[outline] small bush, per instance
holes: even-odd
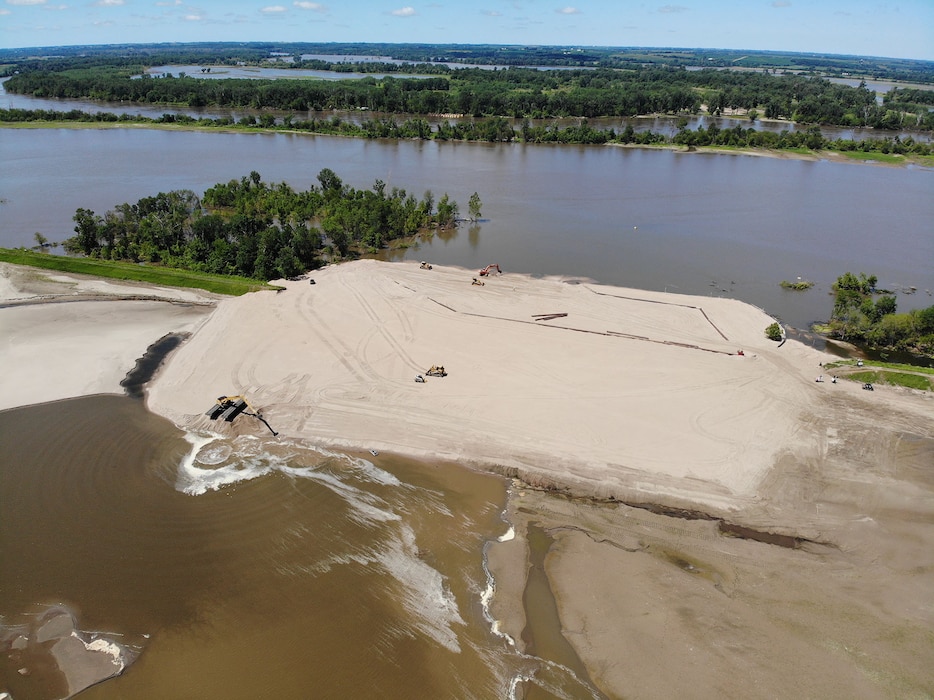
[[[814,286],[814,282],[807,280],[799,280],[795,282],[784,280],[780,283],[781,288],[799,291],[803,291],[809,289]]]
[[[775,321],[765,329],[765,334],[767,338],[774,341],[778,341],[782,340],[782,333],[780,325],[776,322]]]

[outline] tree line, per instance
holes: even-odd
[[[831,335],[848,341],[865,343],[872,347],[890,348],[934,357],[934,305],[897,314],[897,301],[894,295],[877,289],[877,276],[847,272],[836,280],[832,287],[834,295],[834,308],[829,325]]]
[[[934,114],[921,90],[897,90],[885,104],[877,104],[875,93],[862,84],[853,87],[806,75],[647,66],[563,70],[454,68],[443,65],[420,66],[434,75],[419,78],[373,77],[351,80],[201,78],[143,73],[138,56],[104,66],[101,56],[64,60],[23,62],[5,84],[7,92],[45,98],[72,98],[203,107],[207,106],[313,112],[332,110],[359,110],[408,115],[456,114],[478,117],[546,118],[561,117],[624,117],[660,113],[698,113],[704,108],[714,116],[730,110],[761,110],[765,117],[804,123],[888,129],[934,129]],[[340,69],[373,70],[369,63],[347,65]],[[385,70],[400,69],[385,63]]]
[[[10,64],[7,74],[0,66],[0,75],[11,75],[17,64],[35,60],[51,61],[83,59],[89,56],[106,57],[114,61],[137,58],[154,65],[171,63],[186,64],[206,63],[232,65],[300,65],[303,60],[315,60],[314,55],[335,56],[336,65],[344,65],[362,56],[369,62],[388,57],[405,65],[446,63],[503,66],[594,67],[674,66],[806,72],[843,77],[858,77],[916,82],[934,82],[934,62],[908,59],[791,52],[708,49],[625,47],[496,45],[492,44],[321,42],[174,42],[170,44],[128,44],[10,49],[0,49],[0,64]]]
[[[263,129],[369,138],[378,138],[464,141],[580,144],[675,145],[689,147],[711,147],[813,150],[831,149],[840,151],[925,156],[934,155],[934,145],[899,135],[876,140],[826,139],[818,126],[812,126],[803,131],[768,132],[738,125],[725,130],[711,124],[707,129],[702,125],[692,130],[683,126],[672,136],[646,130],[636,131],[631,124],[620,130],[593,127],[585,120],[569,126],[534,124],[528,119],[515,126],[507,118],[499,117],[476,120],[443,120],[434,124],[421,117],[398,120],[388,117],[376,117],[356,123],[339,117],[298,119],[291,115],[279,119],[273,114],[244,117],[236,121],[230,118],[197,118],[181,114],[166,114],[155,118],[138,115],[42,110],[0,109],[0,123],[35,122],[73,122],[167,124],[204,128],[243,129]]]
[[[345,184],[333,170],[325,168],[317,176],[318,184],[297,192],[285,183],[266,184],[258,173],[212,186],[200,197],[190,190],[179,190],[140,199],[136,204],[122,203],[102,216],[81,207],[74,213],[75,235],[64,242],[67,252],[104,259],[164,264],[171,267],[266,280],[291,277],[320,266],[324,260],[344,257],[365,250],[378,249],[391,240],[457,224],[459,206],[444,193],[437,201],[429,190],[420,200],[398,188],[389,189],[378,179],[371,190],[355,189]],[[471,198],[471,210],[480,211],[479,194]]]

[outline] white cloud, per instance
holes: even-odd
[[[11,11],[5,8],[0,8],[0,15],[7,15],[11,14]]]
[[[182,0],[166,0],[162,1],[155,2],[156,6],[163,7],[175,6],[179,6],[182,4]]]
[[[197,22],[202,20],[204,18],[200,15],[196,14],[189,14],[182,17],[186,21]]]
[[[98,0],[93,5],[100,7],[109,7],[122,6],[125,4],[125,0]]]
[[[304,10],[309,10],[321,13],[326,13],[328,10],[327,6],[314,2],[310,2],[306,0],[296,0],[293,3],[294,6]]]
[[[489,10],[491,11],[485,11],[481,14],[483,14],[490,17],[499,17],[503,15],[499,12],[494,10]]]
[[[288,10],[284,6],[278,5],[268,6],[261,9],[260,12],[267,14],[273,14],[285,12]]]
[[[579,14],[581,13],[579,9],[574,7],[566,7],[555,10],[560,14],[570,15]]]
[[[395,16],[402,17],[409,17],[414,16],[417,14],[414,8],[410,6],[406,6],[392,11],[391,14]]]
[[[36,5],[45,4],[46,0],[6,0],[7,4],[24,6],[31,5]]]
[[[683,12],[688,10],[688,8],[683,6],[677,5],[666,5],[659,8],[657,12],[664,13],[678,13]]]

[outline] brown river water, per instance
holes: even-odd
[[[485,543],[504,535],[505,480],[451,465],[322,452],[309,445],[285,443],[269,436],[223,440],[183,435],[169,423],[146,412],[141,401],[119,396],[97,396],[0,412],[0,495],[4,526],[0,532],[0,620],[9,633],[52,606],[63,606],[76,616],[78,629],[118,643],[139,657],[128,671],[81,694],[89,698],[444,698],[504,698],[512,695],[517,679],[531,675],[540,663],[517,653],[508,638],[495,634],[485,607],[491,590],[484,557]],[[4,654],[0,661],[0,688],[18,699],[62,697],[62,678],[38,671],[28,657]],[[537,697],[591,697],[590,692],[570,673],[553,663]],[[554,636],[555,615],[546,611],[535,628],[538,637]]]

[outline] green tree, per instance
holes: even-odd
[[[879,297],[875,304],[876,318],[880,319],[887,315],[896,313],[897,302],[896,297],[891,295]]]
[[[436,222],[440,228],[446,228],[454,223],[458,213],[458,207],[456,202],[451,201],[446,193],[445,193],[438,202],[437,209]]]
[[[65,243],[65,248],[67,252],[80,253],[89,256],[99,250],[99,233],[103,221],[90,210],[79,208],[74,216],[76,236],[68,239]]]
[[[470,217],[474,221],[478,220],[481,216],[482,203],[478,193],[474,192],[470,197],[468,204],[468,209]]]

